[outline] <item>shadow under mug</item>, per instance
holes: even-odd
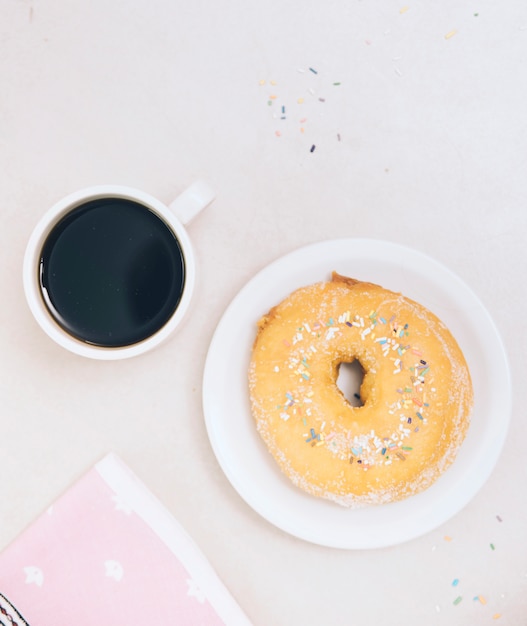
[[[23,286],[28,304],[38,324],[56,343],[78,355],[103,360],[121,359],[138,355],[152,349],[168,338],[181,323],[188,309],[194,289],[196,268],[193,249],[184,225],[214,200],[214,193],[204,181],[197,181],[167,206],[148,194],[132,188],[118,185],[106,185],[88,188],[69,195],[53,206],[37,224],[27,244],[23,266]]]

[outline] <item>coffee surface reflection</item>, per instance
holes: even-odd
[[[185,280],[185,264],[180,245],[173,232],[160,217],[139,202],[118,198],[104,198],[87,202],[76,208],[54,226],[43,245],[40,262],[40,284],[46,306],[59,325],[70,334],[83,342],[104,347],[120,347],[135,344],[153,335],[170,319],[181,298]]]

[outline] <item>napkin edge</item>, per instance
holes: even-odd
[[[252,626],[252,624],[225,586],[204,554],[181,524],[118,455],[111,451],[95,464],[94,468],[107,485],[132,508],[135,513],[151,528],[165,545],[181,562],[217,613],[227,626]]]

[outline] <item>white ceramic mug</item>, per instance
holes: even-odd
[[[204,181],[197,181],[167,206],[148,194],[132,188],[118,185],[107,185],[88,188],[71,194],[61,200],[45,213],[35,228],[28,242],[23,263],[23,284],[29,306],[38,324],[56,343],[76,354],[96,359],[109,360],[121,359],[138,355],[152,349],[168,338],[181,323],[188,309],[194,289],[196,269],[194,253],[185,225],[214,199],[214,193]],[[179,300],[173,305],[168,306],[164,322],[150,334],[140,339],[118,345],[108,345],[71,331],[66,318],[53,303],[53,299],[43,281],[43,252],[51,239],[56,240],[63,225],[76,220],[80,223],[78,216],[100,203],[105,210],[105,204],[115,201],[124,207],[130,205],[140,214],[144,209],[146,218],[158,222],[155,217],[159,218],[164,224],[158,228],[169,230],[167,246],[171,246],[172,236],[176,240],[180,254],[183,276],[179,291]],[[139,259],[134,266],[134,272],[139,266],[143,282],[157,277],[147,273],[146,266]],[[141,222],[137,239],[144,238],[145,229]],[[148,284],[140,298],[148,298]],[[98,254],[96,249],[92,262],[98,264]],[[116,245],[114,258],[119,260],[119,250]],[[82,298],[76,292],[77,306]],[[128,293],[127,302],[133,300]],[[71,265],[68,276],[72,274]],[[63,270],[59,265],[59,274]],[[92,244],[86,243],[87,249]],[[104,275],[104,268],[99,273]],[[124,219],[123,224],[130,222]]]

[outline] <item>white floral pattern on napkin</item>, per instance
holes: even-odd
[[[206,559],[186,532],[162,505],[115,455],[109,455],[88,472],[10,545],[0,556],[0,589],[34,626],[92,626],[96,624],[137,624],[137,615],[148,616],[147,623],[207,626],[250,626],[250,622],[219,579]],[[5,611],[11,610],[21,626],[27,625],[18,612],[4,598]]]

